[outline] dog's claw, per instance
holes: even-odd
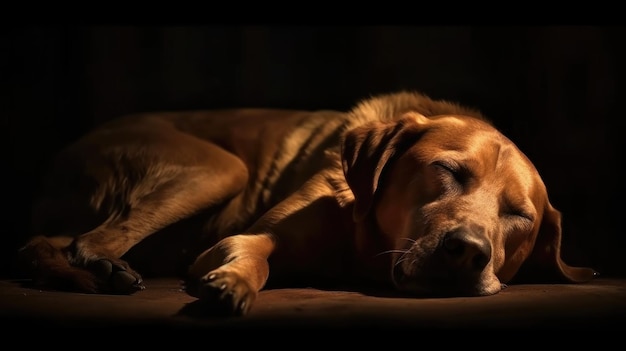
[[[255,296],[246,281],[240,278],[238,275],[227,272],[215,273],[211,273],[195,281],[189,281],[186,285],[188,289],[187,293],[199,299],[210,313],[224,315],[245,315]]]
[[[137,287],[142,286],[141,282],[137,280],[137,278],[125,271],[118,271],[111,276],[110,281],[111,289],[113,293],[125,294],[129,294],[142,289]]]

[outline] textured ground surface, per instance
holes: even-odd
[[[0,281],[0,316],[4,326],[8,325],[17,329],[61,327],[82,328],[116,328],[131,329],[136,326],[184,330],[213,330],[255,328],[300,329],[327,328],[332,329],[367,328],[424,330],[501,328],[517,330],[521,328],[580,329],[604,329],[626,323],[626,280],[604,278],[582,285],[523,285],[511,286],[495,296],[472,298],[417,299],[375,296],[352,292],[305,289],[280,289],[263,291],[249,314],[245,317],[219,318],[206,316],[198,307],[195,299],[185,294],[174,279],[147,280],[147,289],[130,296],[94,295],[35,290],[22,287],[18,281]]]

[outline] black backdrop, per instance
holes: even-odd
[[[28,233],[30,203],[44,162],[54,153],[93,126],[119,115],[140,111],[229,107],[283,107],[307,109],[348,109],[358,100],[373,94],[413,88],[436,98],[452,99],[480,109],[534,161],[548,187],[552,203],[563,212],[564,256],[571,263],[592,265],[606,276],[626,276],[626,236],[621,227],[623,186],[621,121],[623,116],[625,42],[626,29],[610,27],[276,27],[202,26],[158,27],[101,27],[6,27],[1,36],[2,50],[0,64],[5,160],[11,160],[4,169],[5,185],[1,251],[3,276],[13,276],[14,253]]]

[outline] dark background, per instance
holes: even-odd
[[[552,204],[563,212],[563,254],[568,263],[590,265],[606,276],[626,276],[626,237],[620,224],[623,206],[622,133],[626,29],[619,27],[409,27],[265,27],[216,26],[142,27],[6,27],[1,35],[0,81],[6,166],[3,171],[5,190],[0,261],[3,277],[13,277],[15,252],[27,237],[29,224],[29,207],[45,162],[59,149],[99,123],[124,114],[143,111],[243,107],[282,107],[306,109],[348,109],[368,95],[414,88],[436,98],[451,99],[480,109],[535,162],[548,188]]]

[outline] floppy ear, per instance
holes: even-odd
[[[540,227],[531,253],[523,264],[514,278],[515,281],[533,282],[568,282],[579,283],[588,281],[599,274],[592,269],[584,267],[574,267],[567,264],[561,259],[561,240],[562,236],[561,223],[561,213],[555,209],[548,203],[544,211]]]
[[[353,216],[354,221],[362,221],[371,208],[381,175],[385,167],[393,157],[399,155],[403,152],[418,139],[428,119],[422,115],[414,113],[409,113],[398,120],[386,123],[379,122],[358,127],[349,131],[345,134],[341,145],[342,163],[345,178],[355,197]]]

